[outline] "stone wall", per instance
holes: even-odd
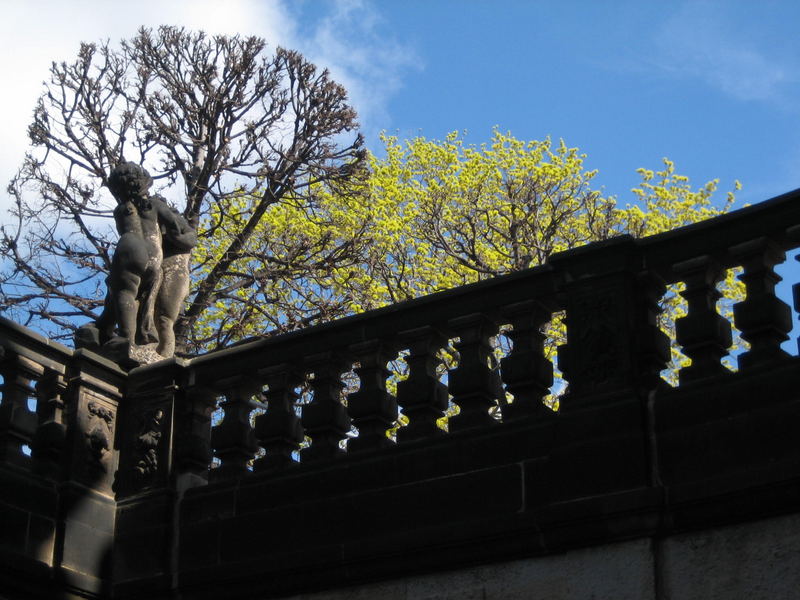
[[[664,539],[647,538],[592,547],[549,556],[391,580],[332,591],[294,595],[285,600],[644,600],[790,600],[798,597],[800,586],[800,515],[791,515],[743,524],[677,535]]]

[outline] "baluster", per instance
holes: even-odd
[[[300,420],[295,411],[295,406],[299,395],[296,390],[303,380],[303,373],[291,365],[281,364],[260,371],[268,387],[266,394],[267,400],[267,412],[257,417],[255,422],[256,434],[260,444],[265,450],[265,455],[254,463],[254,470],[261,471],[282,468],[296,464],[293,457],[304,437],[303,429]]]
[[[64,420],[64,412],[65,404],[63,400],[67,385],[63,375],[47,369],[36,385],[38,426],[31,445],[34,462],[34,469],[41,474],[55,478],[61,472],[61,458],[65,449],[66,427]]]
[[[800,243],[800,225],[793,225],[786,230],[787,237],[789,241],[794,242],[795,250]],[[800,313],[800,282],[799,282],[792,285],[793,304],[796,312]],[[800,335],[797,340],[798,349],[800,352]],[[800,254],[798,254],[794,257],[796,261],[800,261]]]
[[[398,429],[397,436],[399,442],[431,437],[445,433],[437,425],[437,420],[443,417],[448,405],[447,387],[439,379],[437,368],[441,361],[437,354],[447,343],[446,337],[436,329],[427,326],[400,333],[401,343],[409,349],[408,355],[404,357],[409,369],[409,377],[398,384],[397,391],[398,402],[409,421],[408,425]]]
[[[23,466],[28,464],[29,458],[24,454],[22,447],[30,443],[36,427],[36,416],[28,407],[28,399],[34,395],[34,390],[31,385],[31,381],[40,372],[36,365],[27,359],[18,355],[12,354],[5,356],[0,364],[0,373],[3,377],[2,396],[2,404],[0,404],[0,461],[6,462]]]
[[[542,329],[551,318],[553,311],[537,301],[525,301],[505,308],[504,313],[511,321],[513,329],[507,333],[513,343],[512,352],[500,361],[503,380],[514,397],[514,402],[503,406],[503,417],[505,421],[532,415],[553,414],[543,403],[543,398],[548,394],[553,382],[553,364],[544,356],[544,347],[545,335]]]
[[[711,257],[705,255],[674,265],[674,271],[685,283],[685,288],[680,294],[688,302],[688,314],[675,322],[677,342],[683,347],[683,353],[691,359],[692,364],[679,372],[680,384],[707,377],[725,374],[729,371],[720,363],[720,359],[725,356],[732,343],[731,328],[727,320],[716,311],[716,302],[721,296],[715,285],[722,279],[722,270],[718,263]]]
[[[393,441],[386,436],[386,431],[394,425],[398,417],[398,407],[395,397],[386,390],[386,382],[389,372],[386,367],[392,351],[387,345],[379,340],[371,340],[351,346],[350,350],[360,365],[356,370],[361,385],[358,391],[348,396],[348,413],[359,432],[358,437],[351,439],[348,443],[349,452],[389,447],[393,445]]]
[[[638,359],[634,362],[639,377],[635,377],[640,387],[649,392],[664,384],[660,374],[667,366],[671,357],[670,338],[659,328],[658,317],[664,311],[660,302],[666,291],[666,285],[664,281],[656,272],[651,271],[637,274],[637,291],[635,309],[636,320],[635,339],[637,340],[635,348]]]
[[[183,486],[202,485],[207,478],[213,455],[211,448],[211,418],[217,402],[217,392],[211,389],[192,386],[188,388],[184,393],[178,396],[174,456],[176,471],[183,477]]]
[[[449,419],[450,432],[478,426],[492,425],[498,423],[489,413],[490,408],[497,406],[502,393],[496,369],[489,366],[494,359],[493,351],[488,339],[497,334],[498,326],[484,315],[476,313],[451,320],[448,324],[459,338],[456,348],[460,356],[458,366],[448,372],[449,389],[453,397],[453,403],[459,406],[460,413]]]
[[[339,456],[345,452],[340,444],[346,437],[350,430],[350,420],[342,400],[344,385],[341,380],[341,375],[350,368],[350,363],[334,353],[326,352],[309,357],[306,364],[313,375],[311,382],[312,401],[302,409],[302,424],[311,440],[311,445],[300,452],[303,462],[312,461]]]
[[[216,456],[221,462],[220,466],[211,471],[213,479],[226,479],[240,477],[248,473],[248,465],[253,458],[257,450],[253,429],[250,423],[250,414],[255,407],[251,397],[261,389],[257,382],[247,379],[236,378],[232,381],[220,382],[219,387],[224,391],[225,399],[220,405],[224,414],[222,422],[212,429],[211,444]]]
[[[744,269],[739,278],[746,285],[746,298],[734,306],[734,322],[741,333],[741,337],[750,344],[750,349],[738,357],[738,365],[743,369],[768,362],[786,359],[789,355],[781,349],[780,344],[787,339],[792,327],[791,308],[775,295],[775,286],[782,278],[774,272],[773,267],[785,260],[785,253],[773,242],[767,238],[761,237],[730,248],[731,253],[740,263]]]

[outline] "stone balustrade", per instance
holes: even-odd
[[[248,472],[298,467],[305,462],[331,458],[341,460],[355,453],[377,451],[478,427],[491,427],[523,418],[553,418],[542,401],[553,389],[553,365],[547,357],[543,329],[555,313],[565,313],[567,341],[558,348],[558,365],[563,373],[561,412],[577,410],[606,393],[659,388],[669,359],[670,339],[656,324],[667,285],[683,282],[687,313],[675,322],[676,341],[691,364],[679,370],[680,385],[732,374],[721,362],[731,347],[731,324],[737,328],[750,347],[735,359],[743,371],[791,358],[781,347],[792,327],[791,309],[775,293],[775,267],[800,240],[796,200],[792,194],[715,219],[638,241],[624,236],[555,255],[546,265],[284,335],[249,341],[184,362],[133,370],[132,382],[167,369],[178,386],[207,398],[218,396],[223,418],[206,437],[219,464],[215,478],[247,476]],[[733,324],[717,311],[718,285],[726,269],[741,267],[747,297],[735,305]],[[501,330],[511,341],[511,352],[497,360],[494,338]],[[457,352],[458,363],[445,372],[441,351],[450,342]],[[392,360],[405,365],[405,376],[390,390],[393,375],[387,367]],[[356,384],[345,385],[341,376],[354,369]],[[258,407],[267,409],[251,423],[250,413]],[[447,409],[457,413],[442,426]],[[304,388],[308,401],[297,403]]]
[[[102,593],[108,583],[116,509],[113,487],[118,465],[118,410],[126,373],[114,363],[88,352],[72,350],[42,337],[6,319],[0,318],[0,376],[2,380],[2,400],[0,413],[0,553],[14,583],[11,589],[21,584],[24,597],[58,597],[66,589],[78,589],[90,593]]]
[[[23,551],[31,573],[75,572],[75,588],[122,597],[166,597],[177,590],[189,599],[256,589],[265,597],[354,583],[395,574],[549,553],[602,542],[656,535],[789,510],[800,489],[798,358],[783,348],[792,328],[793,312],[775,292],[787,251],[800,247],[800,190],[714,219],[643,239],[620,237],[554,255],[545,265],[283,335],[255,339],[187,360],[176,358],[126,371],[90,352],[65,348],[0,318],[2,398],[0,405],[0,469],[6,480],[51,498],[54,509],[27,508],[10,493],[2,501],[12,519],[25,519],[25,532],[3,542],[5,554]],[[718,284],[729,269],[739,267],[747,295],[733,306],[731,323],[718,309]],[[659,326],[661,304],[677,283],[687,312],[675,321],[673,341]],[[92,569],[70,556],[70,535],[93,539]],[[688,360],[672,386],[663,379],[673,342]],[[564,318],[566,339],[556,342],[545,327],[556,315]],[[727,368],[734,327],[748,345]],[[88,503],[106,507],[98,526],[79,507]],[[97,566],[113,547],[112,566]]]

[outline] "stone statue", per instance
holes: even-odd
[[[197,243],[196,232],[187,221],[176,210],[172,209],[175,226],[166,228],[162,233],[162,243],[163,256],[161,266],[162,278],[155,305],[155,319],[159,340],[157,351],[161,356],[170,356],[174,354],[175,342],[174,327],[184,300],[188,294],[190,285],[189,274],[189,263],[191,250]]]
[[[108,290],[103,313],[98,320],[79,329],[76,335],[76,346],[104,350],[115,359],[128,358],[140,362],[149,362],[173,355],[175,346],[174,325],[189,289],[189,255],[197,241],[196,232],[184,218],[160,197],[148,194],[153,181],[145,169],[132,162],[124,162],[112,169],[108,179],[108,187],[118,203],[113,213],[120,237],[113,255],[110,272],[106,281]]]

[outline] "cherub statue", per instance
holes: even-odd
[[[89,347],[100,346],[117,353],[122,347],[141,346],[158,343],[156,352],[163,357],[173,356],[175,344],[173,327],[189,288],[188,260],[191,249],[197,242],[196,233],[186,220],[167,205],[163,198],[148,194],[153,180],[145,169],[133,162],[124,162],[113,168],[108,178],[108,188],[117,201],[114,215],[119,237],[112,259],[111,269],[106,281],[108,290],[103,313],[95,323],[82,327],[76,335],[76,345]]]

